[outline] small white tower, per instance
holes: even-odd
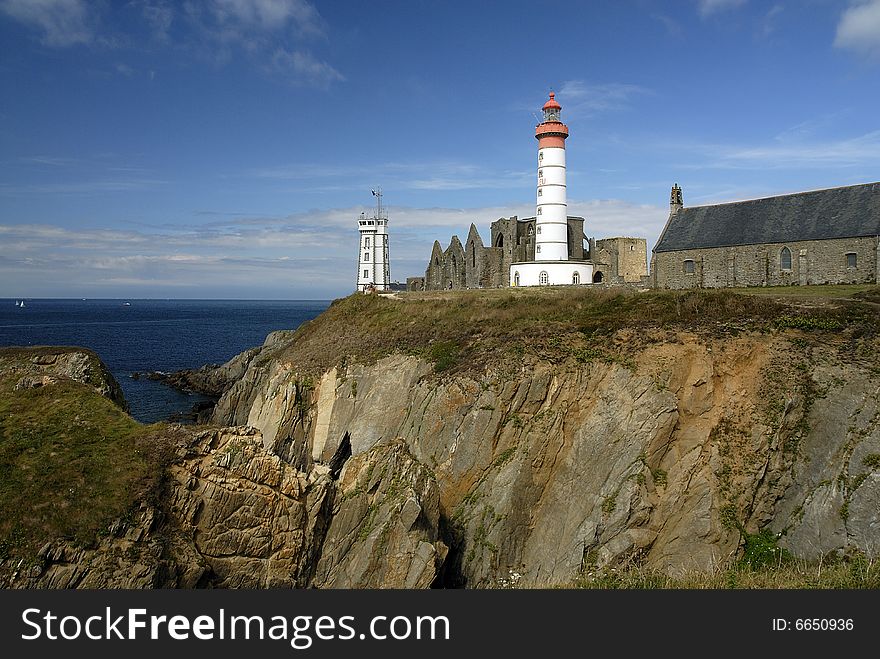
[[[566,158],[565,141],[569,134],[568,127],[560,120],[561,106],[555,99],[555,94],[550,92],[549,99],[542,108],[544,120],[535,128],[535,136],[538,141],[536,227],[534,261],[515,263],[510,267],[510,286],[519,286],[587,284],[592,282],[593,267],[592,262],[569,260],[566,178]]]
[[[389,289],[390,279],[390,270],[387,227],[388,219],[382,207],[382,192],[380,187],[371,192],[377,199],[377,206],[373,218],[368,218],[362,212],[358,220],[360,236],[360,242],[357,285],[357,289],[362,292],[366,292],[372,288],[381,291]]]

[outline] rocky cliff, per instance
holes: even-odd
[[[756,310],[767,317],[681,323],[676,327],[622,327],[590,344],[563,334],[555,352],[552,340],[535,336],[536,349],[514,350],[514,358],[465,363],[456,373],[437,373],[437,361],[399,352],[376,360],[343,360],[316,376],[304,374],[302,352],[277,353],[251,367],[220,399],[213,418],[218,424],[241,423],[261,430],[266,448],[302,465],[326,464],[346,441],[355,457],[392,438],[404,442],[414,457],[433,472],[439,489],[441,533],[450,550],[444,571],[444,584],[469,587],[540,586],[571,583],[583,566],[634,562],[674,574],[726,565],[740,555],[745,538],[770,529],[793,555],[815,560],[830,552],[877,554],[880,537],[880,423],[876,307],[868,306],[836,316],[825,310],[779,307]]]
[[[738,560],[750,538],[766,533],[793,555],[812,560],[831,553],[877,555],[880,550],[880,323],[876,305],[852,300],[820,307],[745,298],[727,293],[629,294],[507,291],[416,297],[404,301],[352,296],[296,332],[277,337],[238,360],[236,377],[210,375],[221,384],[211,429],[177,430],[160,497],[135,509],[94,547],[76,548],[67,540],[49,544],[7,584],[56,586],[403,587],[535,587],[571,584],[585,568],[637,564],[672,574],[711,570]],[[127,555],[137,569],[107,568],[126,564],[118,557]]]

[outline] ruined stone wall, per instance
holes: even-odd
[[[596,240],[596,247],[600,253],[607,252],[608,256],[605,260],[607,264],[605,271],[605,281],[610,281],[618,280],[623,283],[638,283],[647,273],[647,247],[646,240],[642,238],[619,237]]]

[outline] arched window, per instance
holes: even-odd
[[[514,286],[519,286],[520,284],[520,275],[518,271],[517,270],[514,274]]]
[[[547,271],[541,271],[539,275],[539,283],[542,285],[547,285],[549,280]]]
[[[596,283],[601,283],[603,280],[603,273],[600,271],[596,271],[593,276],[593,282]]]
[[[529,225],[528,230],[528,234],[530,237],[533,233],[534,229],[534,225],[530,224]]]
[[[496,245],[495,246],[499,248],[503,248],[504,244],[503,234],[499,233],[496,241]]]
[[[472,267],[476,268],[475,267],[476,263],[476,250],[475,245],[476,244],[472,243]]]
[[[542,207],[538,207],[537,210],[537,215],[542,215]]]
[[[577,270],[573,273],[572,280],[572,284],[577,285],[581,284],[580,283],[580,274]]]
[[[684,261],[684,274],[694,274],[695,270],[695,262],[689,259]]]
[[[792,270],[792,257],[791,250],[787,247],[783,247],[780,253],[780,270]]]

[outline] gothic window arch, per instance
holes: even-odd
[[[783,247],[780,253],[780,269],[785,271],[786,270],[790,271],[792,268],[792,255],[791,250],[787,247]]]
[[[519,286],[520,284],[520,274],[517,270],[514,274],[514,286]]]
[[[549,283],[549,279],[548,274],[546,271],[541,271],[539,275],[539,284],[542,285],[546,285]]]
[[[474,243],[471,244],[472,258],[472,267],[474,267],[475,269],[476,263],[476,248]]]
[[[577,270],[573,273],[572,280],[572,284],[577,285],[581,284],[580,283],[580,274]]]

